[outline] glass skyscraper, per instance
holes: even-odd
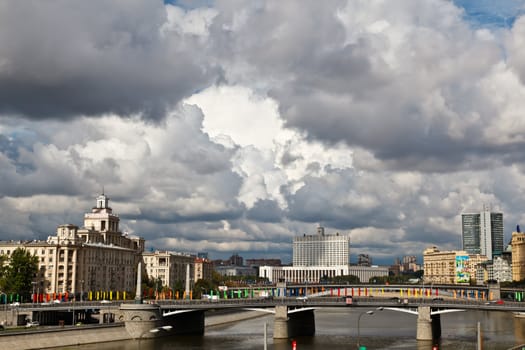
[[[478,254],[485,255],[490,261],[495,256],[502,254],[504,243],[503,218],[503,213],[490,212],[490,208],[484,207],[480,213],[466,213],[462,214],[462,237],[463,249],[470,254]]]

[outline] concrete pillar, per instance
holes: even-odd
[[[432,333],[432,329],[431,308],[428,306],[418,306],[418,310],[417,331],[416,340],[431,341],[433,338]]]
[[[190,299],[190,266],[189,263],[186,267],[186,280],[185,287],[186,299]]]
[[[288,321],[288,307],[285,305],[276,305],[275,310],[274,328],[273,335],[274,339],[285,339],[289,338]]]
[[[141,286],[142,282],[141,275],[142,270],[142,266],[141,262],[138,263],[137,272],[137,280],[136,287],[135,304],[142,304],[143,301],[142,296],[142,291]]]
[[[501,299],[501,295],[500,286],[498,282],[490,282],[492,283],[488,283],[488,295],[489,293],[488,299],[491,300],[497,300]]]
[[[155,337],[154,333],[149,332],[150,330],[163,325],[161,312],[159,306],[154,304],[121,304],[120,309],[124,316],[125,328],[129,335],[134,339]]]

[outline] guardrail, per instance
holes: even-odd
[[[459,308],[501,311],[525,311],[525,303],[509,301],[490,302],[480,299],[464,299],[421,297],[356,297],[345,296],[335,297],[326,296],[324,297],[284,297],[262,298],[238,298],[210,300],[206,299],[192,300],[166,300],[150,301],[150,303],[159,304],[162,309],[186,309],[190,308],[201,309],[220,309],[248,307],[273,307],[284,304],[293,307],[303,306],[316,307],[374,307],[378,306],[407,307],[429,306],[439,308]],[[127,301],[115,301],[103,302],[97,301],[67,302],[48,304],[27,303],[8,307],[22,310],[27,309],[31,310],[72,309],[109,309],[120,308],[121,304],[135,302],[131,300]],[[347,298],[352,298],[352,304],[347,303]]]

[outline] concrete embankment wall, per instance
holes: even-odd
[[[124,323],[117,323],[110,325],[96,325],[92,326],[86,325],[77,327],[45,329],[41,328],[37,330],[23,331],[2,331],[0,334],[0,349],[28,350],[61,347],[128,340],[131,338],[125,328]],[[206,327],[216,326],[262,316],[268,314],[253,311],[227,313],[217,312],[206,313],[205,324]]]
[[[102,326],[85,326],[67,329],[39,330],[24,332],[15,332],[11,333],[7,331],[0,335],[0,349],[9,349],[26,350],[70,346],[84,344],[125,340],[130,339],[129,335],[125,329],[124,324],[116,324],[111,326],[106,325]]]

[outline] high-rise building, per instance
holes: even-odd
[[[318,227],[316,235],[306,235],[294,237],[293,244],[293,266],[340,266],[349,264],[350,252],[350,237],[339,233],[326,235],[323,227]]]
[[[504,234],[503,229],[503,213],[492,212],[488,206],[484,206],[483,210],[478,213],[462,213],[462,236],[463,250],[470,254],[478,254],[485,255],[490,260],[495,256],[499,256],[503,251]]]
[[[316,283],[339,276],[356,276],[360,281],[367,282],[372,278],[379,277],[388,276],[388,267],[374,266],[364,266],[350,265],[350,239],[349,235],[343,235],[339,233],[326,235],[323,227],[319,227],[315,235],[304,235],[295,237],[293,241],[293,266],[259,266],[259,277],[268,278],[269,282],[278,281],[284,281],[294,283]]]

